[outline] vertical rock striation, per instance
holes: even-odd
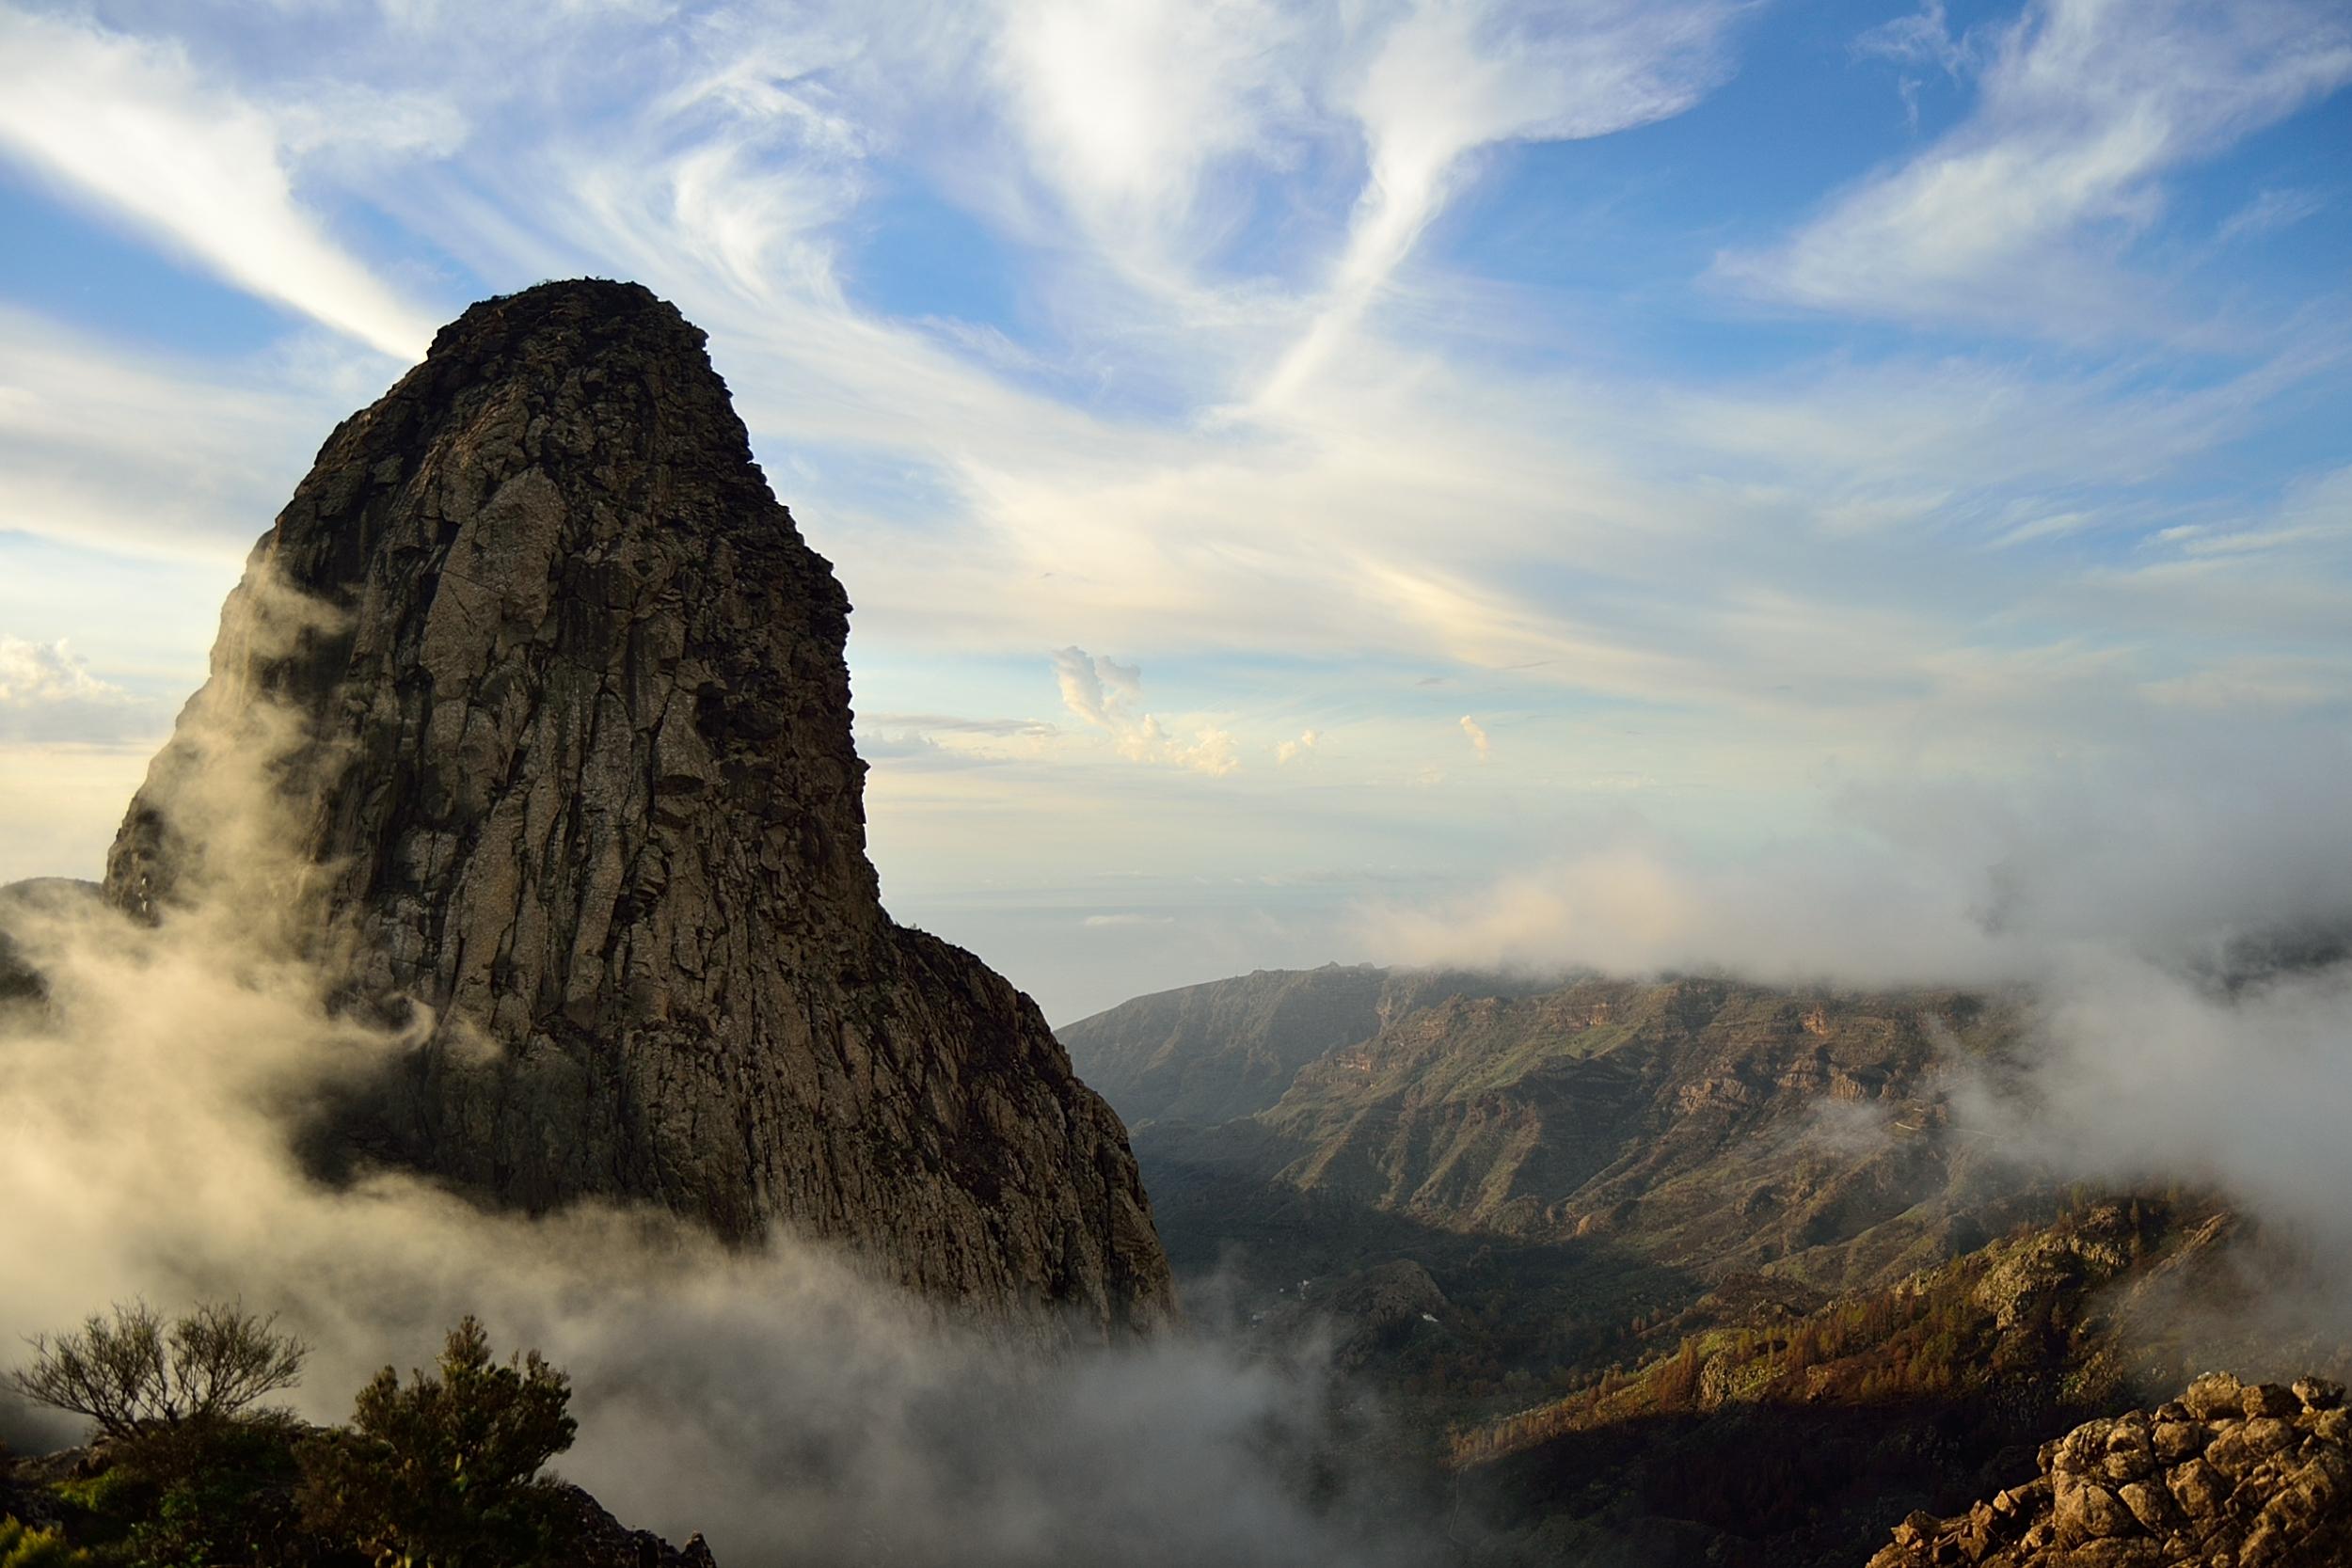
[[[1065,1309],[1094,1333],[1152,1324],[1169,1310],[1169,1277],[1120,1123],[1075,1076],[1032,1002],[966,952],[888,920],[864,847],[863,771],[851,741],[844,591],[770,492],[698,331],[641,286],[581,280],[546,285],[470,308],[385,397],[338,428],[256,553],[225,617],[210,679],[152,768],[108,859],[108,895],[149,918],[230,890],[270,914],[278,897],[241,880],[254,858],[291,856],[322,920],[301,941],[336,963],[346,1006],[420,1009],[430,1037],[343,1132],[367,1153],[429,1171],[493,1201],[538,1210],[591,1195],[657,1201],[745,1242],[778,1217],[817,1235],[852,1240],[921,1290],[991,1309]],[[257,752],[266,754],[263,813],[219,780]]]

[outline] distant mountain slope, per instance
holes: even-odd
[[[1951,990],[1868,996],[1776,990],[1710,979],[1654,984],[1593,980],[1528,998],[1453,997],[1398,1019],[1375,1038],[1312,1063],[1261,1119],[1290,1155],[1281,1178],[1438,1224],[1537,1239],[1597,1233],[1633,1237],[1664,1260],[1756,1269],[1818,1248],[1842,1246],[1942,1192],[1963,1175],[1969,1154],[1947,1134],[1941,1067],[2007,1037],[2014,1018],[1979,998]],[[1838,1285],[1851,1264],[1823,1259],[1817,1283]]]
[[[1250,1115],[1276,1103],[1301,1067],[1336,1048],[1370,1039],[1391,1018],[1440,996],[1509,989],[1492,977],[1330,964],[1311,971],[1265,971],[1139,997],[1057,1031],[1080,1076],[1130,1122],[1178,1118],[1213,1124]]]
[[[2020,1026],[2015,1005],[1947,990],[1871,995],[1779,990],[1708,978],[1648,983],[1587,979],[1534,994],[1480,994],[1465,982],[1414,990],[1391,975],[1381,982],[1377,1032],[1327,1049],[1294,1070],[1287,1088],[1263,1110],[1216,1128],[1163,1120],[1136,1133],[1138,1153],[1162,1200],[1200,1192],[1202,1180],[1262,1183],[1318,1196],[1326,1207],[1388,1214],[1428,1230],[1488,1235],[1534,1244],[1604,1238],[1702,1279],[1765,1269],[1808,1288],[1848,1290],[1981,1239],[1964,1213],[1995,1201],[2014,1184],[1989,1177],[1984,1151],[1951,1132],[1946,1102],[1952,1069],[2003,1050]],[[1133,1102],[1152,1085],[1197,1085],[1187,1102],[1168,1092],[1152,1104],[1238,1102],[1281,1067],[1265,1029],[1211,1028],[1218,1020],[1280,1018],[1292,1051],[1360,1026],[1377,971],[1263,974],[1134,1004],[1127,1029],[1110,1034],[1123,1008],[1089,1022],[1097,1036],[1073,1053],[1084,1071],[1116,1064],[1102,1037],[1128,1042],[1134,1077],[1096,1081],[1138,1121],[1151,1115]],[[1300,1015],[1326,990],[1346,1004],[1320,1022]],[[1216,1249],[1170,1235],[1171,1249],[1201,1259]],[[1145,1020],[1161,1022],[1157,1046],[1144,1053]]]

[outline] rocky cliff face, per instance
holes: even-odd
[[[1948,1521],[1917,1513],[1897,1528],[1894,1542],[1871,1559],[1871,1568],[1963,1563],[1993,1568],[2148,1568],[2212,1564],[2241,1568],[2332,1568],[2352,1560],[2352,1433],[2341,1384],[2307,1377],[2292,1386],[2241,1385],[2233,1375],[2201,1376],[2181,1397],[2153,1410],[2088,1422],[2041,1449],[2038,1476]]]
[[[494,1201],[537,1210],[590,1195],[653,1200],[749,1241],[772,1219],[858,1243],[918,1289],[987,1307],[1058,1307],[1097,1332],[1154,1323],[1170,1309],[1168,1274],[1120,1121],[1080,1083],[1031,1001],[966,953],[886,918],[865,851],[861,764],[851,745],[844,591],[770,492],[697,329],[639,286],[571,281],[473,306],[388,395],[338,428],[254,556],[227,612],[211,675],[134,803],[107,864],[108,895],[151,918],[205,900],[238,899],[342,975],[342,1005],[413,1022],[426,1037],[397,1079],[370,1092],[331,1142],[426,1170]]]

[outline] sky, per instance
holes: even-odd
[[[409,0],[0,4],[0,878],[97,875],[121,809],[205,663],[222,596],[333,424],[383,391],[469,301],[556,277],[637,277],[703,325],[772,483],[856,605],[849,648],[875,858],[892,912],[977,950],[1064,1022],[1133,994],[1257,968],[1337,960],[1739,965],[1871,978],[1980,977],[2029,948],[2082,941],[2181,948],[2352,908],[2352,13],[2338,0],[2055,0],[1991,5],[1707,0],[1126,0],[769,5],[587,0],[519,8]]]

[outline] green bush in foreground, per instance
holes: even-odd
[[[497,1362],[480,1323],[469,1316],[450,1335],[436,1368],[405,1383],[389,1367],[358,1394],[351,1428],[318,1432],[283,1412],[253,1408],[262,1395],[291,1383],[304,1348],[235,1307],[199,1307],[169,1327],[143,1305],[91,1318],[80,1332],[34,1339],[35,1364],[7,1380],[17,1392],[93,1418],[110,1440],[89,1457],[95,1472],[52,1484],[60,1528],[38,1530],[11,1518],[0,1523],[0,1568],[535,1568],[563,1560],[564,1489],[540,1472],[575,1436],[567,1379],[534,1353]]]
[[[569,1381],[533,1352],[498,1363],[480,1323],[469,1315],[449,1336],[435,1376],[419,1370],[405,1386],[392,1368],[386,1368],[358,1395],[351,1431],[326,1434],[302,1449],[301,1504],[306,1521],[324,1535],[352,1543],[385,1568],[516,1568],[543,1560],[559,1544],[561,1488],[539,1475],[548,1461],[571,1445],[578,1425],[568,1414]]]
[[[72,1548],[56,1532],[29,1528],[12,1516],[0,1517],[0,1568],[86,1568],[93,1561],[87,1554]]]

